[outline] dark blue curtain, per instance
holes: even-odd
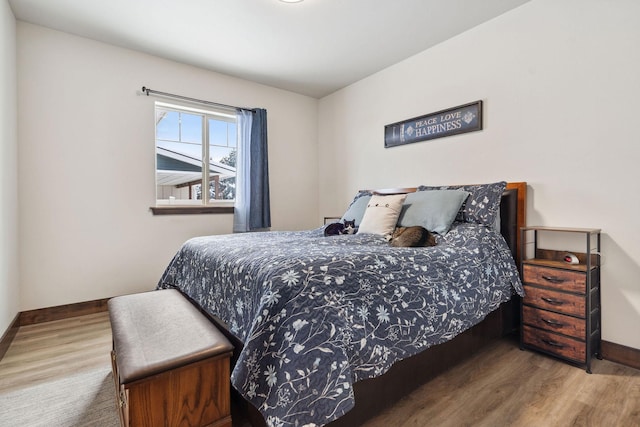
[[[267,111],[264,109],[254,109],[251,128],[250,149],[250,188],[249,211],[249,230],[252,231],[271,227],[269,182],[268,159],[267,122]]]

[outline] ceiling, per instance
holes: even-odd
[[[284,3],[277,0],[8,0],[17,19],[100,41],[318,98],[322,97],[435,45],[525,3],[530,0],[305,0],[299,3]]]

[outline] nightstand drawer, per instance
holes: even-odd
[[[585,297],[578,295],[568,294],[547,289],[524,285],[525,293],[523,300],[524,304],[533,306],[544,309],[585,318],[586,308]]]
[[[585,273],[538,266],[535,265],[523,264],[523,276],[524,282],[548,287],[564,291],[585,294],[586,288],[586,275]]]
[[[586,359],[586,344],[584,342],[560,335],[544,331],[525,325],[523,327],[523,344],[532,346],[550,353],[564,357],[575,361],[584,362]]]
[[[584,341],[585,335],[586,327],[584,319],[580,319],[528,306],[523,306],[523,322],[527,324],[538,328],[571,336]]]

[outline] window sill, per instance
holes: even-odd
[[[154,207],[150,207],[150,209],[154,215],[178,215],[201,214],[234,214],[234,206],[156,206]]]

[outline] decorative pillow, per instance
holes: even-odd
[[[469,192],[461,190],[435,190],[431,191],[420,191],[408,194],[398,221],[398,226],[406,227],[419,225],[430,231],[443,235],[448,232],[466,198],[471,194]]]
[[[500,182],[486,184],[447,186],[422,186],[418,187],[418,191],[453,189],[459,189],[467,191],[471,193],[461,208],[460,213],[456,219],[460,221],[485,225],[490,227],[494,226],[499,209],[502,195],[506,187],[506,182],[502,181]]]
[[[340,222],[344,222],[346,220],[355,220],[355,226],[358,227],[362,221],[367,205],[371,198],[371,193],[362,191],[364,192],[359,192],[351,203],[344,215],[341,217]]]
[[[400,194],[398,195],[389,195],[385,196],[379,195],[373,195],[370,200],[359,227],[358,233],[366,233],[384,235],[392,234],[395,229],[400,213],[402,209],[402,205],[407,196],[406,194]]]

